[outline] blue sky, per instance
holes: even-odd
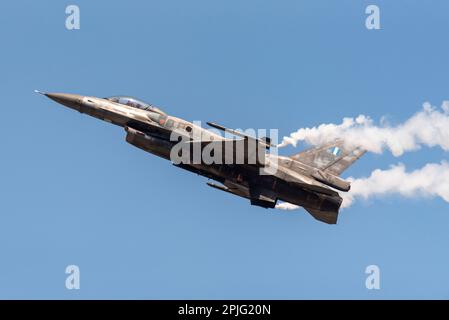
[[[126,143],[122,129],[76,113],[33,93],[34,89],[99,96],[132,95],[162,107],[168,113],[190,120],[212,121],[239,128],[279,128],[281,137],[301,127],[340,121],[344,117],[363,113],[377,120],[386,115],[391,123],[399,123],[418,111],[426,100],[437,106],[449,99],[448,86],[449,62],[448,57],[449,3],[445,1],[205,1],[73,1],[16,1],[2,3],[0,79],[2,97],[0,213],[0,298],[135,298],[140,299],[251,298],[258,299],[359,298],[363,299],[420,298],[449,299],[449,205],[440,199],[405,199],[394,196],[361,201],[341,212],[338,226],[319,223],[302,210],[287,212],[251,207],[247,201],[206,187],[206,179],[179,169]],[[368,154],[343,176],[367,176],[374,168],[385,168],[401,161],[411,170],[449,157],[439,149],[424,149],[398,157]],[[69,32],[65,27],[65,7],[70,4],[80,5],[82,29]],[[371,3],[381,7],[381,31],[365,29],[365,7]],[[65,267],[73,263],[81,267],[81,290],[65,289]],[[381,269],[381,290],[366,290],[364,269],[373,263]],[[280,151],[285,155],[300,150],[289,147]]]

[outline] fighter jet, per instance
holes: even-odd
[[[196,124],[167,114],[159,108],[150,104],[128,96],[115,96],[103,98],[62,93],[44,93],[35,91],[67,107],[124,128],[127,142],[141,149],[170,161],[176,166],[216,181],[217,183],[207,182],[208,186],[249,200],[252,205],[267,208],[274,208],[279,200],[301,206],[317,220],[330,224],[336,224],[342,199],[337,191],[348,192],[351,184],[338,176],[364,154],[365,150],[356,146],[348,146],[340,139],[323,145],[311,148],[290,156],[283,156],[267,152],[273,146],[269,138],[257,138],[246,134],[211,122],[206,122],[212,129],[206,129]],[[192,162],[195,149],[203,153],[208,149],[213,159],[222,161],[207,161],[201,157]],[[225,137],[217,133],[218,130],[231,134],[234,138]]]

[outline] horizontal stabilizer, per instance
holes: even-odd
[[[336,224],[337,222],[338,215],[339,211],[329,211],[312,209],[305,207],[303,208],[310,213],[315,219],[329,224]]]

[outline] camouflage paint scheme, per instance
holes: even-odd
[[[212,123],[208,123],[211,127],[239,135],[246,147],[250,141],[256,142],[258,155],[263,149],[263,156],[255,163],[231,164],[179,163],[174,165],[179,167],[217,181],[221,184],[207,182],[209,186],[250,200],[251,204],[265,208],[274,208],[279,199],[303,207],[316,219],[329,224],[336,224],[342,199],[336,190],[348,191],[351,185],[338,176],[366,152],[358,147],[348,147],[340,140],[303,151],[291,156],[281,156],[264,152],[271,146],[269,139],[256,139]],[[126,141],[135,146],[170,161],[170,152],[177,142],[170,139],[172,133],[181,136],[192,144],[199,143],[203,149],[209,143],[229,143],[229,139],[182,119],[170,116],[158,108],[133,98],[122,96],[103,98],[60,93],[44,93],[36,91],[65,106],[124,128],[126,132]],[[273,174],[261,175],[260,170],[273,163],[277,163],[277,169]],[[200,132],[201,141],[194,140],[193,132]]]

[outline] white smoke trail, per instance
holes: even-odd
[[[353,203],[355,198],[361,198],[366,199],[375,196],[398,194],[405,197],[441,197],[444,201],[449,202],[449,162],[443,161],[440,163],[430,163],[419,169],[407,173],[404,164],[396,165],[387,170],[375,169],[369,177],[356,179],[350,177],[351,185],[351,189],[348,193],[343,195],[343,208],[348,207]]]
[[[415,114],[405,122],[396,126],[383,125],[379,126],[374,125],[372,120],[368,116],[360,115],[355,118],[344,118],[341,124],[322,124],[316,127],[308,128],[302,128],[292,134],[288,137],[284,137],[282,143],[277,147],[282,147],[288,145],[296,146],[299,141],[303,141],[311,145],[320,145],[324,143],[330,142],[338,138],[343,138],[345,142],[351,145],[358,145],[369,151],[376,153],[382,153],[385,148],[389,149],[394,156],[399,156],[408,151],[413,151],[418,149],[422,146],[426,146],[430,147],[439,146],[445,151],[449,151],[449,101],[444,101],[440,109],[433,107],[427,102],[423,104],[423,109]]]
[[[404,164],[393,165],[389,170],[383,170],[377,169],[373,171],[369,177],[356,179],[352,178],[347,179],[351,182],[351,190],[347,193],[340,193],[343,198],[342,208],[346,208],[352,205],[356,198],[368,199],[372,197],[396,194],[409,198],[414,197],[441,197],[444,201],[449,202],[449,162],[443,161],[440,163],[430,163],[419,169],[407,173]],[[281,203],[275,207],[284,210],[293,210],[299,207],[289,203]]]

